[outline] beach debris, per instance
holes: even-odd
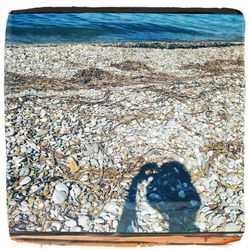
[[[79,169],[79,167],[76,162],[72,156],[69,156],[66,161],[67,164],[70,169],[70,170],[72,173],[76,173]]]

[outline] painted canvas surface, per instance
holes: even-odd
[[[126,13],[61,13],[13,14],[9,14],[6,32],[5,59],[5,126],[6,130],[8,215],[10,232],[71,232],[104,233],[153,233],[244,232],[243,173],[244,157],[244,99],[245,91],[244,68],[244,17],[240,14]]]

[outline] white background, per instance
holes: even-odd
[[[86,7],[168,7],[199,7],[222,8],[222,7],[238,9],[244,14],[246,25],[245,47],[246,75],[247,82],[246,83],[247,92],[246,97],[245,124],[245,198],[246,230],[241,241],[233,243],[229,245],[219,246],[167,246],[169,249],[218,249],[218,247],[224,249],[245,249],[250,244],[249,222],[250,224],[249,215],[250,207],[249,203],[250,197],[250,176],[249,172],[250,152],[250,111],[249,102],[250,98],[249,94],[250,66],[249,58],[250,36],[249,24],[250,18],[250,1],[246,0],[177,0],[173,1],[167,0],[138,0],[134,1],[130,0],[121,0],[117,1],[111,0],[95,0],[81,1],[77,0],[73,1],[65,0],[55,0],[51,1],[47,0],[1,0],[0,16],[0,200],[0,234],[1,244],[0,248],[4,250],[15,250],[19,249],[23,250],[48,249],[78,249],[82,248],[87,249],[117,249],[119,248],[107,247],[83,247],[46,246],[48,245],[42,246],[32,244],[18,244],[10,241],[8,233],[6,201],[6,191],[5,150],[4,125],[4,97],[3,93],[4,75],[3,70],[4,72],[4,44],[6,24],[8,13],[12,10],[40,7],[69,7],[73,6]],[[146,247],[150,250],[153,249],[164,249],[167,247],[165,246]]]

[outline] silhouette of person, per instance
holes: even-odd
[[[140,170],[140,171],[132,181],[129,189],[128,194],[125,200],[125,205],[124,203],[123,211],[118,224],[117,228],[117,232],[123,233],[126,232],[132,232],[134,231],[134,227],[136,223],[136,197],[138,185],[144,180],[145,180],[150,176],[154,174],[155,174],[158,169],[158,168],[157,164],[153,163],[148,163],[150,164],[145,164]],[[130,228],[130,230],[127,229]]]
[[[170,161],[172,162],[164,163],[160,168],[154,163],[145,164],[140,170],[140,171],[132,181],[124,206],[122,214],[117,228],[117,232],[135,232],[136,217],[136,197],[138,186],[143,180],[147,180],[151,175],[153,178],[147,186],[146,198],[151,207],[152,207],[160,212],[169,225],[169,232],[176,232],[180,233],[185,232],[196,232],[200,230],[194,225],[195,217],[201,203],[199,196],[192,184],[190,176],[183,164],[175,161]]]

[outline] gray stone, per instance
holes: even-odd
[[[178,194],[179,197],[183,199],[187,196],[186,195],[184,191],[185,190],[180,190]]]
[[[27,176],[25,177],[21,180],[19,184],[22,186],[26,185],[31,181],[31,177]]]
[[[149,196],[149,198],[156,201],[160,201],[161,200],[161,196],[155,193],[151,193]]]
[[[78,218],[78,224],[84,228],[90,223],[90,218],[87,216],[80,215]]]
[[[110,156],[113,152],[113,149],[111,148],[112,147],[108,148],[108,153]]]
[[[76,227],[77,226],[77,222],[74,220],[68,220],[70,221],[66,221],[65,224],[66,226],[71,227]]]
[[[46,112],[43,108],[40,112],[41,117],[44,117],[46,114]]]
[[[29,193],[30,193],[30,194],[35,192],[42,188],[44,185],[39,185],[41,186],[35,185],[31,186]]]
[[[117,228],[118,224],[118,220],[114,220],[113,223],[113,228]]]
[[[125,202],[124,206],[128,209],[132,209],[131,210],[135,209],[136,206],[134,202]]]
[[[231,223],[226,224],[226,226],[224,228],[226,232],[238,232],[241,228],[241,226],[240,225],[236,225],[236,224],[231,222]]]
[[[218,216],[214,216],[211,221],[212,223],[213,224],[217,226],[221,224],[220,218]]]
[[[149,182],[153,180],[153,176],[150,176],[148,179]]]
[[[105,222],[104,219],[100,218],[96,218],[95,221],[95,223],[101,224]]]
[[[23,167],[23,169],[22,167],[19,173],[20,176],[25,176],[29,175],[30,171],[31,170],[27,167]]]
[[[87,202],[84,204],[84,208],[89,208],[93,205],[89,202]]]
[[[81,232],[81,227],[77,226],[72,226],[74,227],[70,227],[70,232]]]
[[[107,203],[104,208],[107,212],[115,212],[116,210],[117,203],[113,202],[109,202],[111,203]]]
[[[67,195],[68,191],[69,191],[67,186],[63,183],[58,183],[55,188],[55,189],[59,191],[64,191]]]
[[[98,167],[99,165],[98,161],[95,159],[90,159],[90,165],[93,167]]]
[[[90,156],[93,152],[93,148],[92,147],[88,145],[87,147],[86,145],[86,150],[83,151],[84,156]]]
[[[194,207],[199,206],[199,202],[195,200],[191,200],[190,203],[192,207]]]
[[[86,174],[82,176],[80,180],[83,181],[87,181],[89,178],[87,174]]]
[[[127,227],[126,232],[134,232],[134,230],[133,225],[132,227],[131,225]]]
[[[157,232],[162,232],[162,227],[158,226],[154,228],[154,231]]]
[[[54,203],[59,204],[63,203],[66,199],[67,197],[66,193],[63,191],[58,191],[56,188],[53,193],[52,199]]]

